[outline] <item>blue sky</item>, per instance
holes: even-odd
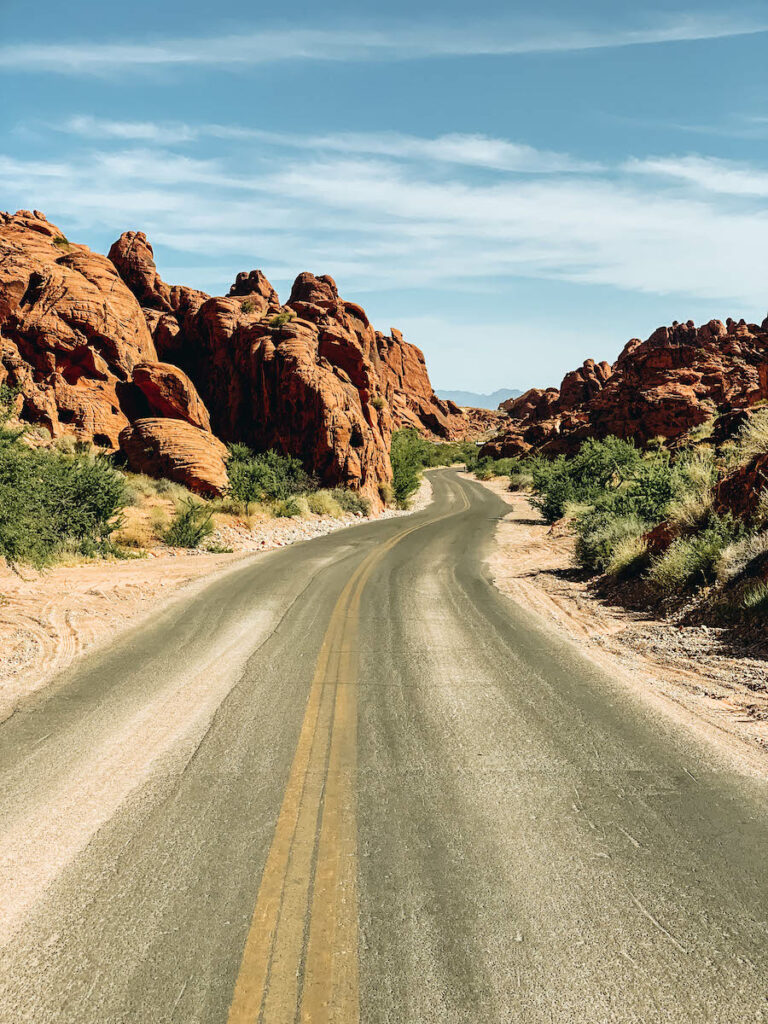
[[[378,328],[397,326],[425,350],[434,385],[479,390],[553,384],[586,357],[614,359],[629,336],[646,337],[659,323],[733,315],[761,321],[768,308],[768,6],[610,2],[448,3],[395,1],[378,6],[347,2],[293,3],[287,15],[274,5],[230,2],[220,8],[200,1],[120,4],[0,1],[1,208],[39,208],[70,237],[103,252],[125,228],[147,231],[163,278],[222,294],[240,270],[261,267],[285,298],[295,275],[304,269],[334,275],[344,296],[364,305]]]

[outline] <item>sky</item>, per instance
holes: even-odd
[[[124,229],[145,230],[163,279],[223,295],[239,271],[262,268],[286,301],[292,280],[303,270],[333,275],[343,296],[364,306],[377,329],[395,326],[424,350],[434,386],[482,391],[552,385],[587,357],[613,360],[630,337],[647,337],[659,324],[733,316],[761,322],[768,308],[768,3],[740,4],[545,0],[524,3],[441,0],[391,0],[385,6],[340,0],[279,6],[232,0],[220,7],[200,0],[111,3],[0,0],[0,209],[41,209],[70,239],[104,252]]]

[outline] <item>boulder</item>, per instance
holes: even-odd
[[[184,420],[193,425],[210,432],[211,427],[209,414],[191,381],[184,372],[172,364],[160,363],[141,363],[134,368],[132,380],[145,398],[152,416],[158,416]]]
[[[228,484],[226,465],[227,448],[212,434],[181,419],[142,418],[122,430],[119,440],[131,469],[154,477],[170,479],[184,485],[196,493],[209,497],[224,495]]]

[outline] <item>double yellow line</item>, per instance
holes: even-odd
[[[454,509],[436,519],[410,527],[376,548],[357,566],[334,607],[320,650],[298,742],[273,839],[264,870],[230,1010],[227,1024],[276,1024],[300,1022],[346,1024],[359,1021],[356,786],[357,756],[357,688],[359,607],[362,593],[374,568],[393,547],[414,531],[454,514]],[[461,490],[465,510],[470,504]]]

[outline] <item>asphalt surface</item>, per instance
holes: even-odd
[[[3,1024],[293,1021],[675,1023],[768,1021],[768,806],[766,782],[742,772],[728,754],[619,680],[613,680],[492,587],[482,565],[497,520],[508,508],[481,486],[442,470],[432,475],[435,501],[419,514],[351,529],[248,561],[77,665],[0,727],[0,1020]]]

